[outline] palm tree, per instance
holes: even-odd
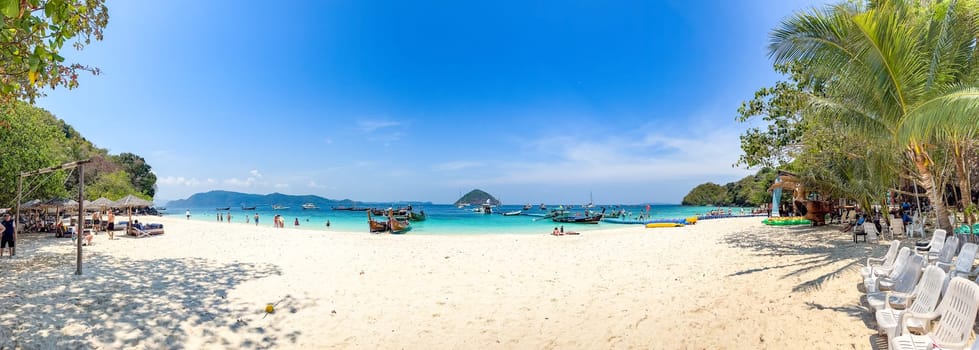
[[[976,0],[968,0],[932,3],[927,1],[883,0],[864,4],[844,3],[824,9],[814,9],[796,14],[780,23],[771,36],[770,53],[776,64],[800,63],[809,68],[811,73],[826,80],[824,96],[810,96],[811,107],[867,140],[878,140],[886,145],[885,149],[906,154],[916,173],[918,181],[925,190],[936,212],[939,227],[948,229],[950,225],[943,197],[936,186],[934,164],[930,153],[934,148],[927,138],[915,137],[903,130],[918,128],[920,118],[942,124],[957,120],[976,122],[975,116],[979,109],[979,89],[962,86],[973,81],[975,61],[977,16]]]

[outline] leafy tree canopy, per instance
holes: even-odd
[[[69,43],[79,50],[91,43],[92,39],[99,40],[103,39],[103,30],[108,22],[108,11],[104,0],[0,0],[0,102],[6,103],[15,100],[28,100],[32,102],[39,96],[43,96],[43,88],[65,87],[71,89],[78,86],[78,74],[85,71],[98,74],[97,68],[76,63],[68,63],[60,53],[65,44]]]

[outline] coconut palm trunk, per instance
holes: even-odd
[[[935,186],[935,179],[930,166],[932,164],[927,152],[918,145],[909,152],[909,156],[914,164],[918,173],[919,183],[924,189],[936,216],[936,226],[941,229],[950,230],[951,226],[948,217],[948,211],[943,198]]]
[[[966,142],[953,142],[952,146],[955,169],[959,188],[961,194],[960,199],[961,208],[968,208],[972,203],[970,176],[969,170],[970,168],[967,162],[967,154],[971,151],[967,140]]]

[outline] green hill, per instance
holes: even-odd
[[[466,204],[475,205],[479,205],[485,203],[488,199],[492,205],[498,205],[501,203],[497,199],[488,193],[484,191],[478,189],[474,189],[460,198],[460,199],[455,202],[454,205]]]

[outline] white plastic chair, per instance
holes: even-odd
[[[973,265],[976,257],[979,252],[979,246],[975,243],[965,243],[955,261],[955,265],[950,265],[939,263],[936,265],[942,268],[948,270],[950,277],[964,276],[968,277],[979,274],[979,268],[973,270]]]
[[[922,273],[922,268],[925,264],[924,258],[918,255],[913,255],[902,268],[897,277],[893,279],[886,278],[881,278],[877,280],[877,284],[878,292],[871,292],[866,295],[867,301],[870,307],[875,311],[883,309],[887,301],[888,291],[892,291],[896,294],[906,296],[913,292]]]
[[[865,279],[872,274],[881,275],[888,274],[893,269],[893,265],[899,249],[900,249],[900,242],[895,240],[891,242],[889,249],[883,257],[879,258],[867,257],[866,266],[861,268],[861,276]]]
[[[935,311],[926,313],[905,312],[902,316],[895,335],[890,341],[890,350],[912,349],[929,350],[938,347],[945,349],[965,349],[971,345],[969,342],[979,305],[979,285],[962,277],[956,277],[951,280],[943,298]],[[911,318],[919,319],[925,327],[926,335],[912,335],[905,327]],[[932,328],[927,327],[930,321],[939,319],[937,325]]]
[[[928,261],[930,264],[937,263],[942,263],[947,265],[951,263],[957,251],[959,244],[959,238],[954,236],[947,238],[940,252],[936,255],[932,256],[928,256]]]
[[[911,312],[919,314],[923,314],[933,312],[937,306],[945,284],[946,273],[936,266],[929,266],[925,268],[924,274],[921,280],[910,295],[897,299],[910,300],[914,300],[906,310],[896,310],[888,303],[885,308],[877,311],[875,315],[877,322],[879,334],[887,334],[889,339],[894,337],[899,323],[904,312]],[[909,319],[907,326],[910,328],[923,328],[923,324],[918,319]],[[888,301],[894,299],[895,295],[890,295]]]
[[[879,238],[880,234],[876,227],[874,223],[868,221],[863,224],[863,231],[867,236],[869,242],[875,243],[879,242]]]
[[[902,219],[890,217],[889,220],[889,226],[893,237],[900,236],[905,236],[905,227]]]
[[[877,280],[886,278],[894,280],[910,259],[911,253],[912,255],[910,248],[906,247],[902,247],[899,251],[890,272],[879,277],[872,271],[870,275],[864,279],[865,290],[867,293],[878,292],[878,287]]]
[[[927,255],[938,255],[944,246],[945,241],[947,233],[944,229],[936,229],[933,233],[931,240],[929,241],[928,245],[916,247],[917,251],[922,253],[927,252]]]

